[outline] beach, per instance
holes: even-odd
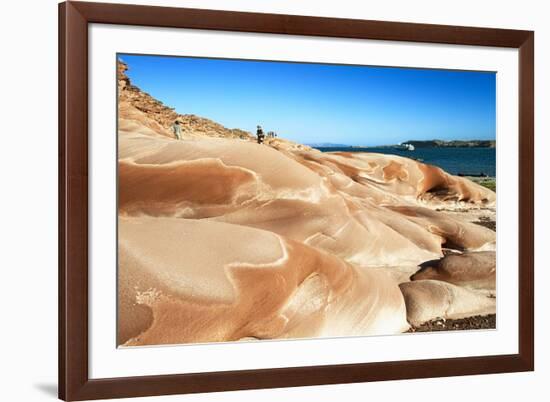
[[[119,62],[118,79],[118,346],[129,346],[397,334],[410,336],[424,328],[465,329],[494,328],[496,319],[476,319],[496,315],[496,233],[490,222],[496,222],[496,195],[493,190],[469,178],[450,174],[440,167],[398,155],[370,152],[323,151],[282,138],[268,138],[260,145],[254,136],[241,129],[229,129],[207,118],[180,114],[134,86],[126,75],[127,66]],[[170,127],[176,119],[182,123],[182,140],[176,139]],[[453,323],[449,327],[436,322]]]

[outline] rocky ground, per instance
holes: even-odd
[[[460,319],[435,319],[418,326],[412,326],[408,332],[424,332],[443,331],[460,330],[483,329],[496,329],[496,314],[489,314],[491,315],[480,316],[476,316]]]
[[[474,221],[473,223],[486,227],[494,231],[496,231],[496,222],[495,220],[488,217],[482,217],[484,216],[480,217],[478,221]]]

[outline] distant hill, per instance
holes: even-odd
[[[313,143],[311,144],[305,144],[307,145],[314,148],[336,148],[349,147],[351,146],[346,144],[326,143]]]
[[[416,148],[440,148],[444,147],[465,148],[481,147],[486,148],[495,148],[496,144],[496,140],[454,140],[450,141],[438,140],[410,140],[403,143],[412,144]]]

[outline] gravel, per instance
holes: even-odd
[[[442,318],[429,321],[419,326],[412,326],[408,332],[423,332],[442,331],[461,330],[484,329],[496,329],[496,314],[490,314],[492,315],[467,317],[462,319],[444,319]]]

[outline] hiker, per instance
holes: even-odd
[[[261,126],[259,124],[257,127],[257,140],[258,144],[263,144],[265,137],[265,135],[263,131]]]
[[[181,140],[181,126],[179,121],[177,119],[173,125],[172,124],[172,129],[176,138],[176,139]]]

